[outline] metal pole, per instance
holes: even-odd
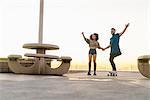
[[[43,22],[44,8],[44,0],[40,0],[40,8],[39,21],[39,43],[42,44],[43,40]]]

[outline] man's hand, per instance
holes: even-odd
[[[129,27],[130,23],[129,23],[124,26]]]

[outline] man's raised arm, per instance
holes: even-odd
[[[129,24],[126,24],[124,29],[120,34],[119,32],[120,37],[123,33],[124,34],[130,23],[128,23]]]

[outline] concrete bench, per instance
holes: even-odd
[[[19,55],[12,55],[8,56],[8,63],[9,67],[14,73],[23,74],[40,74],[51,75],[49,74],[54,75],[62,75],[68,72],[70,67],[70,61],[72,60],[71,57],[66,57],[64,56],[60,57],[52,55],[38,54],[27,53],[23,56],[29,57],[38,58],[40,59],[35,59],[35,62],[33,64],[29,64],[31,65],[27,67],[22,65],[21,63],[22,57]],[[51,61],[49,65],[48,62],[46,65],[47,60],[53,60],[51,59],[55,59],[62,62],[61,65],[56,68],[52,68],[51,65]]]
[[[43,58],[55,59],[59,59],[59,56],[49,55],[41,54],[37,54],[27,53],[23,56],[30,57]]]
[[[73,59],[71,57],[63,56],[58,59],[56,60],[58,61],[62,61],[66,63],[68,63]]]
[[[8,59],[14,60],[21,59],[23,57],[20,55],[10,55],[9,54]]]
[[[149,78],[150,78],[150,55],[146,55],[138,57],[138,68],[141,74],[146,77]]]

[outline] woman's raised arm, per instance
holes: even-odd
[[[89,44],[90,42],[90,40],[85,37],[84,32],[80,33],[82,34],[85,41]]]

